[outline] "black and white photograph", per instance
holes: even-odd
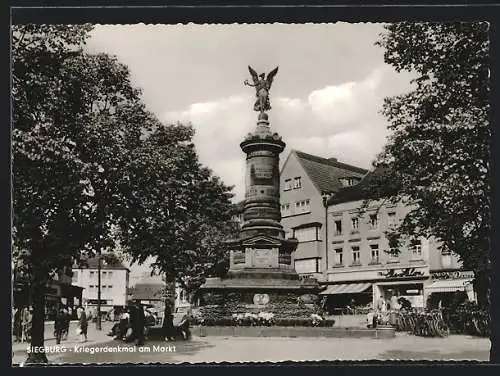
[[[93,24],[17,23],[11,25],[12,277],[12,365],[235,363],[305,361],[486,361],[490,360],[492,265],[490,260],[491,234],[490,26],[489,22],[393,22],[148,24],[139,21],[134,24]]]

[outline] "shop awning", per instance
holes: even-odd
[[[472,279],[451,279],[447,280],[438,280],[434,282],[430,285],[424,288],[430,293],[439,292],[454,292],[458,290],[460,291],[464,291],[468,285],[472,282]]]
[[[347,284],[331,285],[327,287],[327,289],[321,292],[320,295],[328,295],[347,294],[360,293],[364,292],[373,285],[370,283],[353,283],[351,284]]]

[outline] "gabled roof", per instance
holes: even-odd
[[[316,156],[295,150],[291,150],[297,157],[299,162],[302,166],[309,177],[320,193],[328,193],[335,192],[342,188],[342,185],[339,179],[351,176],[356,177],[362,177],[368,173],[368,170],[341,162],[334,158],[329,159]]]
[[[348,187],[342,188],[331,197],[328,201],[328,205],[332,205],[340,203],[362,200],[373,198],[374,194],[372,187],[376,182],[378,180],[382,179],[388,170],[386,167],[378,167],[367,174],[358,184]]]

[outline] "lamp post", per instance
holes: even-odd
[[[97,309],[96,328],[99,332],[100,331],[102,330],[101,321],[101,251],[102,250],[98,249],[97,256],[98,265],[97,266],[98,277],[97,304]]]
[[[328,201],[331,196],[331,194],[326,192],[322,194],[323,204],[323,205],[325,209],[325,279],[329,278],[328,277],[327,275],[329,263],[328,262],[328,253],[329,249],[328,240]]]

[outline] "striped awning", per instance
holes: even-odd
[[[465,291],[467,287],[472,281],[472,279],[456,279],[442,280],[438,280],[434,282],[430,285],[424,288],[430,293],[437,292],[446,292]]]
[[[327,287],[327,289],[321,292],[320,295],[328,295],[347,294],[360,293],[364,292],[369,289],[373,285],[370,283],[354,283],[350,284],[345,284],[331,285]]]

